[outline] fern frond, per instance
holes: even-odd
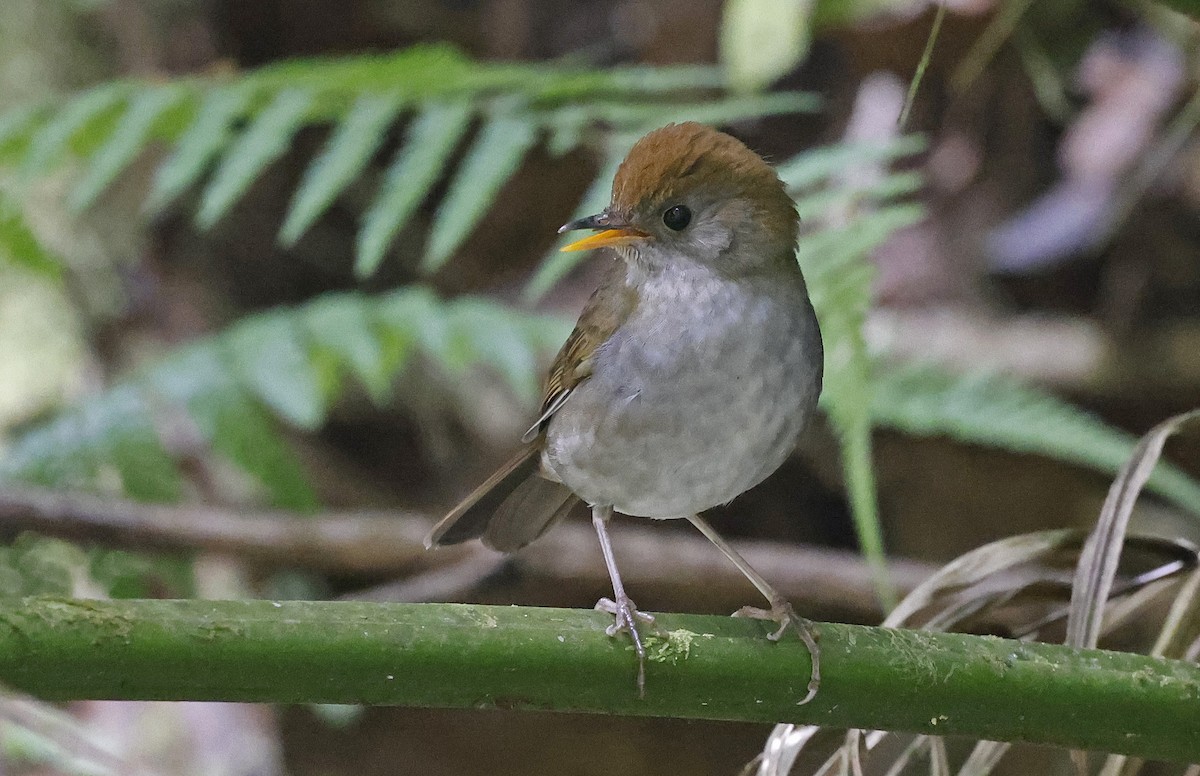
[[[289,61],[231,78],[227,76],[182,79],[165,85],[125,81],[103,84],[56,107],[29,107],[0,114],[0,165],[11,154],[18,155],[26,178],[44,175],[72,154],[87,169],[69,202],[77,211],[89,207],[152,140],[175,148],[157,170],[143,209],[152,215],[172,203],[214,169],[201,194],[194,222],[205,230],[225,216],[266,168],[287,151],[297,130],[309,125],[335,127],[322,152],[303,176],[277,239],[284,245],[294,244],[363,170],[384,143],[402,111],[410,106],[417,117],[362,222],[357,240],[356,271],[364,277],[378,266],[395,236],[445,172],[452,150],[475,121],[483,121],[475,142],[435,216],[421,267],[428,272],[441,267],[464,242],[533,144],[548,137],[558,155],[611,133],[642,133],[666,121],[687,118],[719,123],[757,116],[814,109],[815,97],[793,93],[722,97],[720,71],[705,66],[584,70],[558,64],[475,63],[447,46],[420,46],[394,54]]]
[[[355,271],[359,277],[368,277],[376,270],[392,240],[404,226],[428,193],[451,154],[469,127],[472,115],[469,103],[460,101],[442,104],[433,104],[426,108],[409,129],[407,140],[388,169],[382,190],[364,216],[358,237]]]
[[[281,418],[302,429],[313,430],[324,420],[327,398],[307,341],[305,328],[299,316],[284,314],[252,316],[240,322],[221,339],[228,369],[232,369],[236,380],[258,400]]]
[[[18,160],[20,153],[28,148],[30,136],[35,129],[40,127],[46,111],[45,105],[24,105],[0,114],[0,163],[11,164]]]
[[[57,278],[61,275],[62,263],[61,259],[45,246],[30,227],[16,198],[8,192],[0,188],[0,260],[5,260],[47,277]]]
[[[821,324],[825,345],[825,388],[821,399],[840,438],[844,474],[860,546],[875,574],[876,585],[886,609],[895,603],[895,594],[886,576],[883,534],[879,521],[871,438],[871,414],[873,387],[870,378],[870,362],[863,331],[870,303],[874,269],[868,260],[870,251],[885,241],[894,231],[923,218],[923,209],[917,205],[891,205],[859,218],[842,227],[821,229],[801,239],[797,255],[806,272],[812,300]]]
[[[173,152],[157,170],[143,210],[153,215],[168,206],[199,180],[232,137],[234,125],[250,103],[254,92],[243,85],[215,88],[199,102],[194,121],[183,131]]]
[[[355,296],[325,296],[308,303],[304,323],[309,338],[314,360],[327,365],[324,371],[335,385],[348,373],[361,383],[376,403],[383,405],[390,397],[391,377],[404,362],[406,354],[401,353],[398,357],[388,358],[388,352],[395,354],[396,347],[386,345],[385,339],[396,340],[397,332],[381,332],[372,308],[375,304],[370,300]]]
[[[472,231],[503,185],[515,171],[538,137],[538,128],[531,120],[515,116],[498,116],[486,123],[463,160],[437,212],[422,267],[425,273],[435,272],[444,264]]]
[[[267,106],[232,144],[219,164],[202,196],[195,222],[202,228],[210,228],[237,202],[250,185],[270,163],[282,156],[288,149],[293,136],[305,122],[316,97],[315,92],[297,88],[290,88],[279,92]]]
[[[873,267],[868,255],[897,230],[923,218],[922,206],[894,200],[914,192],[920,182],[910,174],[877,171],[870,183],[845,178],[851,159],[862,165],[873,159],[875,167],[920,150],[920,141],[904,138],[883,146],[843,145],[807,153],[781,166],[781,176],[798,197],[797,206],[809,226],[797,245],[797,257],[808,281],[811,298],[821,324],[825,347],[825,386],[822,399],[841,443],[843,469],[859,542],[874,575],[877,589],[886,608],[894,602],[894,593],[886,575],[882,531],[879,520],[872,454],[870,405],[872,401],[871,366],[863,330],[872,298]]]
[[[81,152],[102,142],[105,129],[110,128],[128,98],[132,85],[126,82],[111,82],[91,89],[69,102],[60,110],[52,114],[45,124],[31,134],[22,167],[27,180],[43,174],[61,161],[68,151]]]
[[[803,153],[778,165],[777,173],[790,189],[797,191],[819,185],[829,178],[843,174],[846,170],[867,164],[882,165],[920,153],[926,146],[926,141],[919,135],[911,135],[898,138],[890,142],[865,142],[843,143],[817,148]]]
[[[136,158],[164,118],[171,110],[179,107],[188,94],[180,87],[163,87],[135,94],[121,115],[113,131],[92,158],[88,169],[68,200],[69,207],[78,212],[88,208],[119,174]]]
[[[384,140],[386,131],[396,119],[405,102],[397,93],[383,95],[365,94],[360,97],[328,140],[323,151],[310,165],[293,197],[288,214],[280,231],[279,240],[285,246],[292,246],[329,206],[345,187],[360,175]]]
[[[163,428],[177,428],[182,415],[199,440],[259,482],[276,506],[309,511],[317,502],[300,465],[279,434],[278,421],[309,430],[320,425],[352,375],[375,397],[386,400],[391,381],[418,356],[455,376],[475,365],[489,365],[530,406],[536,400],[536,355],[558,346],[570,328],[563,321],[522,313],[471,297],[444,303],[423,288],[408,288],[373,298],[351,293],[327,295],[299,307],[275,310],[248,317],[220,334],[186,345],[167,358],[21,436],[0,460],[0,481],[17,480],[64,487],[118,489],[145,500],[173,500],[181,493],[181,474],[160,440]]]
[[[1113,476],[1130,456],[1137,439],[1106,424],[1081,409],[1010,378],[992,374],[956,375],[933,365],[901,365],[882,365],[874,370],[871,415],[875,424],[918,436],[942,435],[967,443],[1021,453],[1038,455],[1083,466]],[[1147,484],[1148,489],[1186,512],[1200,516],[1200,484],[1175,467],[1161,462]]]

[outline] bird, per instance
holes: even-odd
[[[768,601],[769,609],[745,607],[734,614],[774,620],[780,627],[768,637],[777,641],[790,629],[799,635],[812,657],[806,702],[815,696],[820,678],[816,625],[797,615],[789,602],[699,515],[707,509],[727,503],[764,480],[784,462],[814,415],[822,384],[824,354],[820,329],[795,252],[800,224],[795,205],[773,167],[735,137],[694,121],[656,128],[634,143],[614,176],[611,202],[602,212],[566,223],[559,231],[593,230],[561,250],[611,249],[616,255],[549,369],[539,416],[524,436],[521,450],[434,526],[424,542],[430,548],[479,538],[493,550],[512,553],[540,537],[582,501],[588,505],[613,589],[613,598],[601,598],[596,607],[615,616],[607,635],[629,634],[638,659],[637,692],[645,692],[645,651],[639,625],[653,626],[653,617],[639,611],[623,586],[607,529],[614,512],[633,517],[688,520],[739,568]]]

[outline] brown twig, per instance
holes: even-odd
[[[254,563],[362,575],[415,575],[400,582],[363,592],[354,597],[394,600],[459,600],[471,594],[483,578],[505,565],[504,557],[473,543],[426,552],[421,542],[433,519],[405,512],[333,512],[311,517],[275,511],[237,513],[203,505],[164,506],[33,487],[0,488],[0,537],[28,530],[71,540],[128,548],[174,551],[199,550],[233,555]],[[656,606],[680,604],[686,610],[719,610],[754,595],[742,576],[702,538],[671,526],[643,525],[624,520],[614,532],[614,546],[629,586],[654,592]],[[857,620],[877,619],[880,613],[867,567],[856,553],[762,541],[737,541],[736,548],[784,593],[809,611],[834,611]],[[514,580],[534,593],[539,603],[559,603],[570,597],[605,590],[609,580],[590,528],[568,522],[508,561]],[[933,571],[933,566],[898,560],[890,566],[900,590],[907,591]]]
[[[225,509],[195,504],[175,506],[153,505],[74,492],[27,487],[0,487],[0,536],[27,530],[67,539],[123,547],[178,551],[199,550],[236,555],[256,563],[350,573],[396,573],[427,567],[455,555],[454,548],[436,562],[424,549],[421,543],[429,521],[412,513],[392,512],[329,513],[318,518],[278,511],[236,513]]]

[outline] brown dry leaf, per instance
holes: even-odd
[[[1104,608],[1112,589],[1129,520],[1137,498],[1160,458],[1166,439],[1200,420],[1200,409],[1172,417],[1155,427],[1140,440],[1131,457],[1112,484],[1095,528],[1088,540],[1077,568],[1068,616],[1066,644],[1078,647],[1095,647],[1102,629]]]

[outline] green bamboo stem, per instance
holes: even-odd
[[[35,598],[0,602],[0,682],[50,700],[111,699],[358,703],[437,707],[508,708],[771,722],[785,721],[1036,742],[1171,760],[1200,761],[1200,665],[1143,656],[955,634],[939,634],[821,623],[823,683],[814,702],[798,707],[808,681],[809,659],[799,640],[767,641],[768,623],[724,617],[664,614],[657,621],[670,638],[650,641],[646,698],[638,700],[634,686],[635,660],[625,640],[605,637],[608,615],[573,610],[461,605],[243,601],[91,601]]]

